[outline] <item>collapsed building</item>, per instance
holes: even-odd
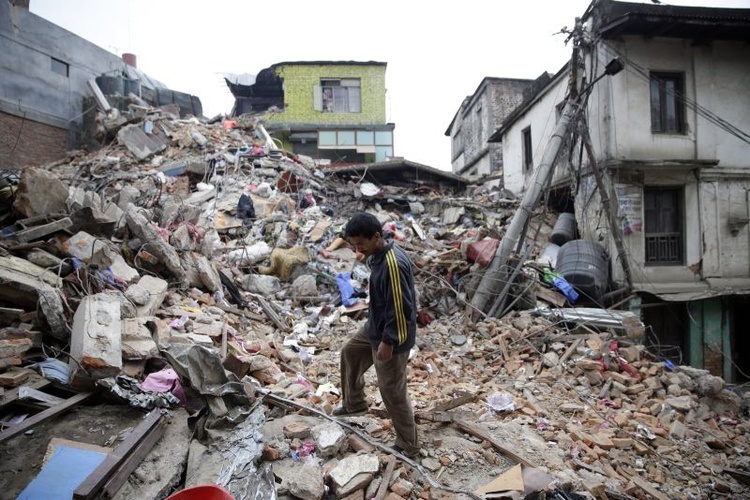
[[[571,227],[545,207],[527,206],[509,191],[472,184],[457,176],[398,158],[342,166],[292,150],[269,131],[274,109],[209,120],[184,116],[174,107],[130,102],[121,110],[127,120],[102,120],[108,140],[98,152],[72,151],[62,159],[6,175],[0,244],[0,452],[0,485],[9,495],[34,498],[54,491],[78,498],[164,498],[185,488],[215,486],[235,498],[655,498],[745,497],[749,470],[747,397],[740,387],[707,370],[675,363],[649,348],[647,332],[638,314],[623,307],[577,307],[549,270],[548,242],[571,240]],[[391,449],[393,430],[373,379],[367,377],[368,414],[340,419],[330,415],[339,401],[338,351],[365,316],[368,271],[340,236],[349,214],[366,209],[383,221],[383,230],[409,253],[415,265],[420,304],[418,343],[411,356],[409,382],[423,448],[416,460]],[[529,212],[509,277],[488,298],[494,312],[476,306],[475,299],[521,210]],[[103,116],[112,100],[103,94],[95,99]]]

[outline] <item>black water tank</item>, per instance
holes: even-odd
[[[574,214],[565,212],[559,215],[552,232],[550,236],[550,242],[555,244],[561,246],[570,241],[575,239],[577,234],[577,228]]]
[[[121,77],[105,76],[98,76],[95,80],[100,89],[104,95],[124,95],[124,81]]]
[[[609,283],[609,257],[604,247],[599,243],[588,240],[572,240],[561,246],[557,256],[555,271],[561,275],[581,293],[591,300],[598,301],[607,290]]]

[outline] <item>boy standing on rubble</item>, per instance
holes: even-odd
[[[354,249],[365,256],[371,269],[369,284],[369,314],[366,324],[346,343],[341,352],[341,384],[343,404],[332,413],[338,417],[366,412],[364,373],[374,364],[376,371],[379,389],[387,410],[391,417],[396,434],[395,450],[411,457],[417,456],[419,449],[417,429],[407,387],[407,365],[410,349],[415,345],[417,309],[412,263],[403,249],[391,242],[386,242],[382,233],[382,227],[376,216],[360,211],[350,219],[345,228],[345,237]]]

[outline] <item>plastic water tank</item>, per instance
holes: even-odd
[[[550,242],[555,244],[561,246],[570,241],[576,239],[577,227],[574,213],[563,212],[559,215],[552,232],[550,236]]]
[[[121,77],[105,76],[98,76],[95,80],[100,89],[104,95],[124,95],[124,81]]]
[[[549,266],[554,269],[556,266],[557,258],[560,248],[557,244],[549,243],[544,249],[536,261],[542,265]]]
[[[558,252],[555,271],[561,275],[581,293],[586,298],[597,301],[606,293],[609,283],[609,257],[604,247],[599,243],[588,240],[574,240],[563,244]]]

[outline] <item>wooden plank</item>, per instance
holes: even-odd
[[[562,364],[567,361],[576,350],[581,343],[583,339],[578,337],[568,348],[561,358],[560,356],[559,364]]]
[[[125,483],[130,475],[146,457],[151,450],[166,432],[167,424],[166,418],[161,418],[156,425],[151,431],[136,447],[107,482],[103,488],[101,498],[105,499],[109,499],[113,498]]]
[[[164,416],[160,409],[154,409],[144,419],[102,463],[74,491],[73,498],[90,500],[101,497],[101,491],[104,487],[114,476],[119,468],[125,463],[127,458],[138,446],[141,442],[147,438],[153,429]]]
[[[556,307],[561,308],[566,305],[566,300],[565,296],[560,293],[537,284],[535,291],[536,297],[547,302]]]
[[[501,348],[502,353],[504,361],[508,361],[510,359],[510,355],[508,349],[506,341],[506,337],[509,335],[507,332],[502,334],[498,337],[498,342]]]
[[[61,403],[30,417],[21,423],[0,433],[0,443],[15,436],[20,433],[24,432],[28,429],[49,418],[63,412],[80,403],[94,394],[90,392],[84,392],[76,395],[68,399]]]
[[[498,451],[504,455],[513,459],[518,463],[531,467],[535,467],[532,464],[522,457],[509,449],[497,441],[485,430],[461,420],[457,420],[453,423],[465,432],[488,442]]]
[[[473,393],[466,393],[458,397],[452,399],[444,403],[439,404],[434,407],[433,411],[447,411],[458,407],[468,403],[472,402],[476,399],[477,395]]]
[[[387,463],[386,468],[381,480],[379,487],[375,496],[375,500],[383,500],[385,496],[388,491],[389,486],[395,467],[397,461],[394,456],[389,455],[384,459]]]
[[[5,391],[5,394],[2,399],[2,404],[0,404],[0,410],[7,408],[12,404],[18,401],[18,391],[20,391],[22,387],[29,387],[33,389],[43,389],[52,383],[52,381],[43,377],[35,372],[33,372],[31,376],[35,381],[24,384],[20,387],[14,387]]]
[[[63,219],[41,225],[32,227],[15,233],[14,235],[19,242],[24,243],[28,243],[59,231],[66,230],[73,226],[72,220],[68,217],[61,218]]]
[[[20,386],[18,393],[18,399],[20,400],[31,399],[47,407],[53,407],[66,401],[66,399],[51,395],[28,386]]]
[[[107,99],[93,77],[87,81],[88,85],[93,94],[98,105],[103,112],[108,113],[112,108]]]
[[[750,472],[740,470],[728,468],[723,468],[723,472],[731,476],[738,481],[750,486]]]
[[[669,497],[655,488],[651,483],[642,478],[636,474],[629,474],[624,472],[621,469],[618,473],[627,479],[631,480],[634,484],[640,488],[649,495],[653,497],[658,500],[669,500]]]

